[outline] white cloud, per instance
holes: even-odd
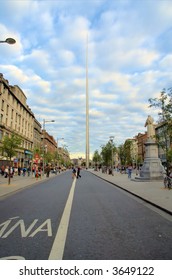
[[[1,62],[0,69],[11,85],[18,84],[27,95],[29,105],[36,116],[40,121],[44,118],[51,118],[57,121],[47,126],[47,130],[52,133],[54,137],[64,137],[71,153],[83,156],[85,151],[85,110],[86,78],[86,38],[88,33],[88,65],[90,108],[90,141],[91,153],[109,140],[109,135],[114,135],[118,144],[127,138],[131,138],[139,132],[145,131],[144,124],[148,114],[156,115],[153,109],[148,108],[148,98],[157,96],[163,87],[171,87],[171,67],[172,57],[170,52],[160,42],[166,32],[171,29],[172,10],[167,1],[156,1],[156,5],[151,1],[103,1],[80,1],[6,1],[1,2],[0,21],[1,37],[15,37],[18,42],[14,45],[1,45],[0,58]]]

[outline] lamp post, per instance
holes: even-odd
[[[112,158],[111,165],[112,173],[112,177],[114,175],[113,172],[113,144],[114,136],[110,136],[110,141],[112,145]]]
[[[8,38],[5,40],[0,40],[0,43],[15,44],[16,42],[16,40],[12,38]]]
[[[45,166],[44,168],[45,160],[45,123],[54,122],[56,121],[54,120],[45,120],[44,118],[43,123],[43,175],[44,177]]]
[[[0,40],[0,43],[14,44],[17,42],[12,38],[8,38],[5,40]],[[10,184],[11,172],[10,174],[11,170],[11,167],[10,169],[11,163],[11,159],[10,161],[10,165],[8,169],[8,176],[9,180],[8,178],[8,184]]]
[[[58,149],[58,141],[60,140],[64,140],[64,138],[57,138],[57,151]]]

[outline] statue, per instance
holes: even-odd
[[[163,180],[164,167],[163,167],[160,159],[158,155],[158,146],[155,140],[155,128],[153,123],[154,121],[153,119],[149,114],[145,123],[145,127],[147,127],[147,139],[144,144],[145,146],[145,155],[143,164],[140,171],[140,176],[135,178],[138,180],[143,181],[152,181]]]
[[[147,125],[147,133],[148,139],[156,137],[155,136],[155,129],[153,123],[154,120],[149,114],[145,124],[145,128]]]

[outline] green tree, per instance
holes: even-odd
[[[53,157],[53,153],[49,152],[48,150],[44,155],[45,164],[52,163]]]
[[[158,114],[159,118],[158,123],[161,124],[161,129],[157,135],[156,134],[156,139],[157,143],[164,151],[166,157],[167,165],[167,173],[169,173],[170,164],[172,162],[170,154],[171,155],[170,149],[171,151],[172,135],[172,88],[168,89],[169,90],[163,89],[161,92],[159,97],[157,98],[151,98],[148,100],[150,104],[149,107],[159,108]]]
[[[124,165],[131,164],[133,159],[132,158],[131,153],[131,149],[132,141],[130,140],[126,140],[124,144],[121,144],[118,148],[118,152],[121,163],[121,165]]]
[[[22,150],[21,145],[22,138],[17,135],[18,134],[13,133],[12,132],[11,136],[5,135],[2,141],[2,147],[1,145],[2,154],[7,156],[7,159],[8,157],[10,162],[9,169],[8,184],[10,184],[10,174],[11,160],[16,154],[18,149]]]
[[[124,150],[124,146],[122,143],[120,146],[119,144],[118,150],[118,154],[120,159],[121,165],[125,165],[126,161],[126,155]]]
[[[112,162],[113,158],[112,160],[112,155],[114,155],[117,149],[116,150],[115,144],[110,141],[108,141],[108,143],[106,145],[102,146],[102,148],[101,155],[103,160],[103,164],[105,164],[107,166],[111,166]]]
[[[125,164],[131,164],[132,163],[131,150],[132,141],[130,140],[126,140],[124,144],[124,148],[125,160]]]
[[[97,164],[101,162],[101,156],[98,151],[99,150],[96,150],[93,155],[93,162],[95,162],[96,170],[97,168]]]

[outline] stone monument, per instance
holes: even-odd
[[[147,127],[147,139],[145,143],[145,157],[143,165],[140,171],[140,176],[138,177],[135,178],[138,179],[141,181],[151,181],[162,180],[163,178],[164,169],[158,156],[158,146],[155,139],[155,128],[153,122],[154,121],[152,117],[149,115],[144,126]]]

